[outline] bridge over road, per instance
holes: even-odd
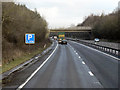
[[[58,29],[51,29],[50,32],[50,36],[58,35],[58,32],[65,32],[65,36],[67,37],[80,38],[85,39],[89,39],[91,37],[91,33],[92,27],[86,26],[77,26],[79,27],[74,27],[64,28],[60,29],[62,28]]]

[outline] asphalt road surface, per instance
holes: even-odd
[[[19,85],[20,88],[117,88],[118,86],[118,59],[115,58],[106,54],[91,48],[78,43],[72,41],[68,41],[68,44],[66,45],[56,44],[56,47],[47,58],[45,58],[44,62],[40,63],[37,67],[26,80]]]
[[[96,77],[100,82],[103,86],[105,88],[117,88],[118,86],[118,75],[120,75],[120,71],[118,74],[118,63],[119,59],[115,58],[110,55],[104,53],[100,51],[89,47],[75,42],[70,41],[69,43],[72,45],[74,49],[78,51],[78,53],[82,58],[83,60],[94,74]]]

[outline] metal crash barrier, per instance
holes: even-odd
[[[75,41],[88,46],[99,50],[114,56],[118,58],[120,58],[120,49],[117,49],[113,48],[100,45],[92,43],[87,42],[77,39],[68,38],[68,40],[70,40]]]

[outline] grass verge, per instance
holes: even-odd
[[[34,56],[40,53],[41,53],[51,45],[51,43],[48,43],[46,47],[47,48],[39,48],[31,53],[30,54],[28,53],[20,57],[16,58],[14,58],[16,59],[8,64],[4,64],[2,67],[2,73],[3,73],[17,66],[18,65],[23,63],[30,59]]]

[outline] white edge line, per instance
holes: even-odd
[[[83,46],[96,51],[106,55],[118,60],[120,60],[119,58],[113,56],[106,53],[102,52],[98,50],[87,46],[76,42],[72,41],[73,42],[80,45],[84,45]]]
[[[90,71],[87,72],[92,76],[94,76],[94,74]]]
[[[16,90],[19,90],[23,88],[29,81],[36,73],[40,70],[49,59],[53,54],[56,50],[58,46],[58,43],[56,47],[54,50],[48,58],[35,70],[30,76],[31,77],[28,77],[26,81],[17,88]]]

